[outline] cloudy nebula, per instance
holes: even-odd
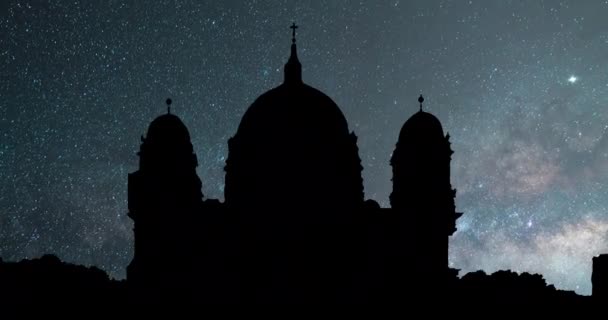
[[[98,266],[121,279],[133,254],[132,223],[127,216],[127,173],[137,170],[139,139],[153,119],[165,111],[164,99],[173,98],[172,112],[181,117],[190,130],[206,198],[222,198],[227,141],[235,132],[243,113],[256,97],[281,83],[290,43],[292,21],[298,22],[298,49],[305,82],[325,92],[340,106],[357,136],[363,164],[366,196],[387,207],[391,188],[389,160],[402,124],[418,109],[417,96],[424,93],[426,110],[436,115],[453,138],[452,184],[457,190],[457,209],[464,213],[451,240],[450,264],[462,271],[511,269],[539,273],[558,288],[591,294],[591,257],[608,250],[608,23],[607,1],[299,1],[89,1],[4,1],[0,5],[0,257],[8,261],[54,253],[65,261]]]

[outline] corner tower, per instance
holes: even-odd
[[[134,222],[134,232],[135,244],[134,257],[127,270],[127,278],[135,283],[153,281],[157,282],[175,276],[173,268],[177,268],[177,260],[187,265],[184,259],[192,255],[189,238],[192,233],[191,218],[202,206],[201,182],[196,172],[198,162],[191,143],[188,129],[178,117],[170,113],[171,100],[167,98],[168,112],[152,121],[145,137],[140,138],[142,142],[139,153],[139,170],[128,175],[128,215]]]
[[[449,134],[444,136],[442,125],[435,116],[422,110],[424,99],[421,94],[418,100],[420,104],[420,111],[416,113],[406,121],[401,130],[391,161],[393,173],[393,190],[390,196],[390,202],[393,209],[406,215],[403,220],[406,222],[413,254],[412,261],[418,272],[442,273],[448,269],[448,237],[456,231],[456,221],[462,214],[455,211],[455,205],[454,201],[456,190],[452,188],[450,180],[450,163],[453,152],[450,147]]]

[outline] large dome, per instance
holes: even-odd
[[[273,136],[280,139],[277,133],[288,133],[308,135],[311,139],[320,134],[327,138],[334,135],[345,136],[349,134],[347,122],[339,107],[326,95],[320,91],[305,84],[283,84],[263,94],[257,98],[244,115],[238,129],[238,134],[245,136],[256,135]]]
[[[297,57],[295,39],[292,39],[291,55],[285,66],[285,82],[258,97],[245,113],[234,137],[229,140],[229,153],[225,168],[226,172],[225,198],[227,203],[241,207],[261,206],[265,207],[300,208],[312,206],[316,208],[356,206],[363,202],[363,191],[360,161],[354,133],[349,133],[347,122],[343,114],[336,104],[326,94],[303,83],[301,76],[301,66]]]

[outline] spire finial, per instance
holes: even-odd
[[[298,27],[295,23],[294,21],[290,27],[292,30],[292,43],[295,43],[296,41],[296,30]]]
[[[292,30],[292,35],[291,54],[285,66],[284,73],[285,71],[285,83],[302,83],[301,70],[301,65],[298,59],[297,54],[296,41],[295,37],[298,26],[294,23],[290,27]]]
[[[167,114],[171,114],[171,107],[172,101],[169,97],[166,101],[167,107]]]
[[[422,95],[421,93],[418,99],[419,104],[420,102],[420,112],[422,112],[422,110],[424,99]]]

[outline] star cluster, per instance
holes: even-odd
[[[608,28],[605,23],[608,7],[605,1],[391,1],[374,2],[330,1],[151,1],[7,1],[0,3],[0,256],[7,261],[53,253],[66,261],[98,266],[121,279],[132,256],[132,224],[127,214],[127,174],[136,170],[139,139],[151,121],[165,111],[164,99],[173,98],[173,111],[188,125],[200,163],[198,171],[206,198],[222,198],[227,141],[235,132],[242,114],[258,95],[282,82],[282,67],[288,57],[292,22],[298,22],[298,47],[304,81],[328,94],[342,109],[359,141],[367,196],[388,207],[391,173],[389,162],[402,123],[418,109],[417,96],[425,94],[425,109],[437,115],[453,139],[452,184],[458,189],[457,206],[464,214],[451,241],[450,264],[465,271],[509,269],[540,273],[559,288],[590,294],[591,256],[608,251],[608,113],[605,106],[608,99]]]

